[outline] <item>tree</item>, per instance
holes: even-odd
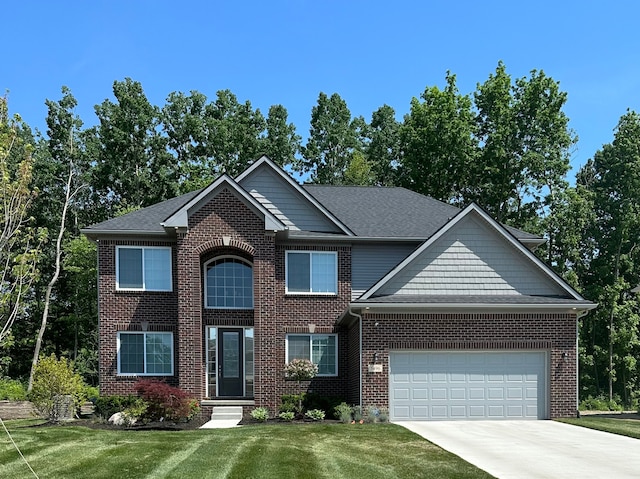
[[[464,197],[465,201],[477,201],[498,220],[517,227],[527,227],[535,232],[539,227],[537,219],[546,215],[562,189],[566,188],[565,176],[569,168],[570,147],[578,140],[568,128],[568,119],[562,110],[567,98],[567,93],[560,91],[558,83],[540,71],[532,70],[530,78],[519,78],[514,84],[501,61],[496,70],[485,83],[479,85],[474,95],[478,140],[480,147],[479,159],[474,163]]]
[[[581,334],[588,344],[587,354],[595,370],[593,390],[599,392],[601,387],[599,378],[607,377],[608,398],[612,401],[617,393],[627,404],[630,398],[629,393],[638,386],[639,375],[637,359],[640,349],[638,334],[640,319],[637,298],[629,293],[630,289],[640,282],[640,161],[640,115],[630,111],[622,116],[615,131],[613,142],[604,146],[583,169],[578,176],[589,181],[588,187],[593,198],[593,212],[595,219],[588,234],[593,240],[593,256],[589,269],[581,276],[581,281],[590,298],[598,302],[600,306],[592,315]]]
[[[2,206],[0,232],[0,261],[2,265],[0,276],[0,347],[4,347],[10,338],[13,325],[24,313],[25,301],[33,282],[37,276],[37,265],[40,254],[40,247],[45,238],[45,232],[35,229],[31,223],[28,211],[35,194],[31,187],[33,164],[32,147],[21,140],[20,131],[26,127],[17,115],[10,119],[8,113],[7,97],[0,99],[0,201]]]
[[[301,138],[296,132],[296,126],[292,123],[288,123],[288,114],[286,108],[281,105],[274,105],[270,107],[266,123],[266,136],[263,141],[263,152],[279,166],[292,165],[296,162],[296,155],[300,149]]]
[[[73,113],[76,102],[68,88],[62,87],[63,97],[59,102],[46,101],[49,108],[47,119],[49,142],[48,142],[50,157],[54,163],[59,165],[67,163],[66,181],[64,181],[63,194],[54,257],[54,270],[47,285],[46,289],[41,322],[34,350],[30,376],[27,390],[31,391],[44,335],[47,325],[52,297],[61,272],[62,254],[62,244],[66,229],[68,212],[73,206],[74,197],[84,185],[77,180],[83,174],[76,165],[80,156],[76,151],[75,142],[82,123]],[[64,139],[64,130],[68,130],[68,137]]]
[[[398,170],[401,159],[400,132],[400,124],[395,117],[395,110],[386,104],[374,111],[368,130],[368,138],[369,142],[365,148],[366,157],[371,167],[374,178],[374,183],[383,186],[395,186],[398,182]]]
[[[123,82],[115,81],[112,89],[117,103],[107,100],[94,108],[100,122],[95,131],[95,138],[98,145],[98,156],[94,170],[93,187],[100,203],[106,207],[108,216],[113,216],[117,208],[144,207],[174,196],[177,192],[178,177],[179,173],[172,156],[166,150],[166,139],[159,133],[159,109],[149,103],[139,82],[126,78]]]
[[[399,181],[402,186],[446,202],[463,203],[460,193],[464,191],[469,182],[468,174],[475,156],[474,131],[473,117],[470,98],[460,94],[457,88],[455,75],[447,72],[445,89],[441,90],[437,87],[426,88],[421,96],[423,103],[416,98],[412,98],[410,114],[406,115],[400,131],[402,158],[399,170]]]
[[[329,97],[324,93],[320,93],[318,98],[317,105],[312,108],[311,118],[310,135],[306,145],[301,148],[302,158],[295,163],[294,169],[303,173],[311,173],[311,181],[316,183],[337,185],[343,183],[345,170],[351,161],[353,152],[362,149],[362,139],[358,137],[357,132],[358,126],[362,124],[361,120],[354,121],[345,101],[336,92]]]

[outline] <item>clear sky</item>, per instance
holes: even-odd
[[[129,77],[141,83],[151,103],[161,106],[170,92],[197,90],[214,100],[217,90],[230,89],[241,102],[248,100],[265,114],[271,104],[284,104],[303,138],[308,135],[310,113],[320,92],[341,94],[354,116],[363,115],[370,122],[371,113],[385,103],[395,108],[399,119],[408,111],[411,98],[419,96],[427,85],[443,87],[446,70],[456,74],[461,93],[470,93],[493,72],[502,59],[513,78],[525,76],[533,69],[542,70],[560,83],[560,88],[569,94],[565,110],[580,140],[571,160],[575,171],[605,143],[611,142],[617,121],[628,107],[640,112],[640,1],[541,0],[409,1],[290,0],[248,1],[131,0],[39,1],[5,2],[2,7],[2,57],[0,61],[0,92],[8,89],[10,113],[19,113],[27,123],[44,131],[47,98],[57,100],[63,85],[70,87],[79,104],[77,111],[87,126],[96,123],[93,106],[112,96],[112,82]]]

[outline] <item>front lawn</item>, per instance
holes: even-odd
[[[640,439],[640,419],[630,419],[590,416],[583,416],[580,418],[567,418],[559,419],[560,422],[576,425],[630,437]]]
[[[325,424],[246,426],[232,429],[179,431],[139,431],[99,430],[76,426],[32,427],[26,421],[9,421],[8,426],[14,439],[40,478],[164,478],[300,478],[487,478],[491,476],[401,427],[391,424],[359,425]],[[0,478],[29,478],[31,474],[11,444],[5,432],[0,428]]]

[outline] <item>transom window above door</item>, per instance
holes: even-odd
[[[253,309],[253,274],[252,265],[244,259],[232,256],[225,256],[216,258],[205,264],[205,308],[237,309]]]

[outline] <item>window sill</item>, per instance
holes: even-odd
[[[336,297],[339,295],[336,293],[325,293],[303,292],[285,292],[285,296],[289,297],[292,296],[318,297]]]

